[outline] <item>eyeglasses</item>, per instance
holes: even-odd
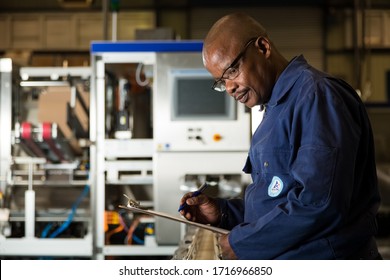
[[[215,81],[213,85],[212,84],[212,89],[218,91],[218,92],[222,92],[226,90],[226,85],[225,81],[226,79],[231,80],[235,79],[239,74],[240,73],[239,68],[240,67],[236,67],[241,58],[243,57],[247,49],[250,45],[252,43],[256,41],[258,37],[254,37],[256,38],[251,38],[245,45],[243,49],[233,61],[230,65],[231,66],[227,67],[219,79]]]

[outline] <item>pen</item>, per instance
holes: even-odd
[[[195,197],[201,194],[207,189],[209,185],[208,186],[207,182],[204,182],[199,189],[194,192],[191,197]],[[187,205],[187,203],[185,202],[179,206],[178,212],[179,212],[184,209]]]

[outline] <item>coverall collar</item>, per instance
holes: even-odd
[[[293,58],[281,74],[278,79],[272,91],[272,94],[267,106],[273,107],[279,104],[283,98],[288,92],[297,80],[299,78],[300,74],[304,69],[308,68],[307,62],[303,55],[300,55]]]

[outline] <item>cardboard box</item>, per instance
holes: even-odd
[[[77,154],[81,153],[81,149],[77,139],[75,138],[72,130],[67,123],[67,104],[71,99],[71,87],[48,87],[46,91],[40,95],[38,103],[38,120],[40,123],[45,122],[52,122],[56,123],[63,133],[66,139],[68,139],[70,144],[76,153]],[[83,109],[79,102],[76,100],[75,113],[83,129],[88,130],[89,126],[89,117]],[[89,109],[89,92],[83,91],[82,88],[78,88],[84,101]]]

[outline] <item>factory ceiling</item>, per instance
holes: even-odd
[[[127,10],[132,9],[184,9],[194,7],[225,7],[264,6],[298,6],[302,5],[317,6],[353,6],[356,0],[297,0],[293,1],[289,0],[260,0],[256,1],[250,0],[215,0],[211,1],[207,0],[106,0],[109,6]],[[104,0],[40,0],[18,1],[0,0],[0,12],[18,12],[57,11],[61,11],[69,9],[78,10],[102,10]],[[362,6],[363,3],[380,6],[389,6],[389,0],[358,0]]]

